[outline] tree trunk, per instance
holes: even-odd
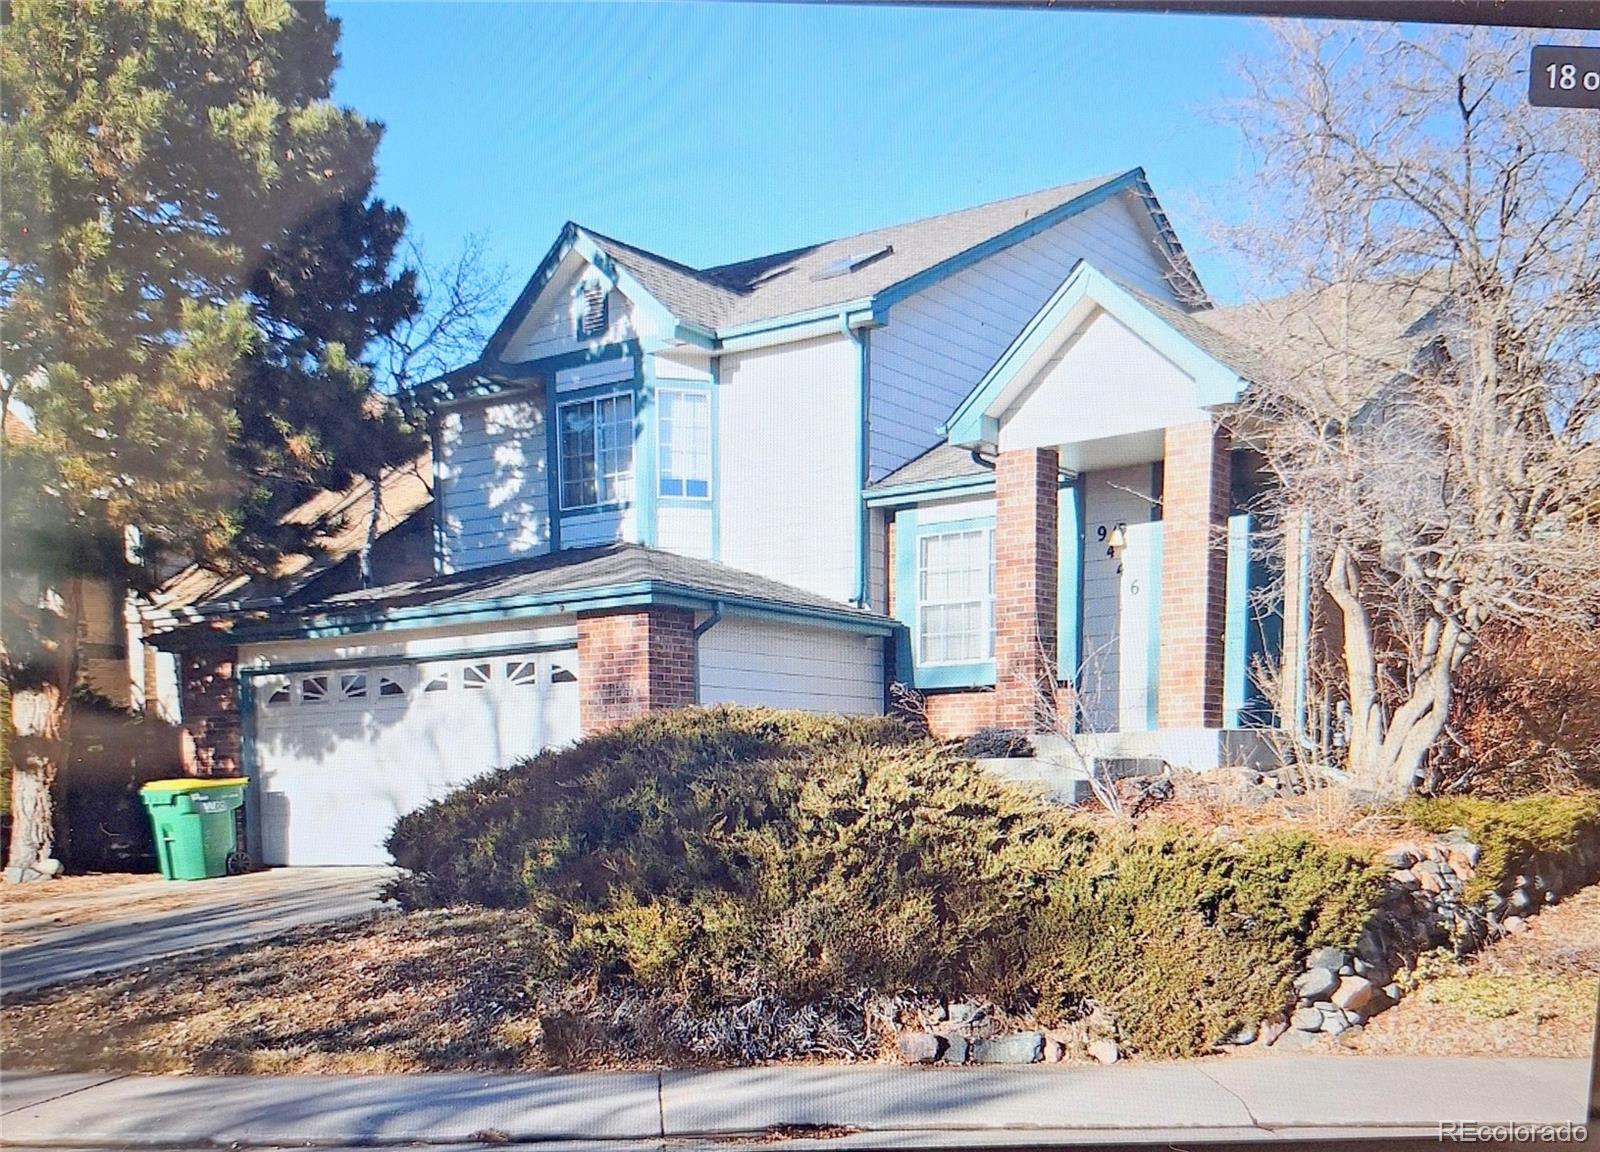
[[[46,613],[45,619],[55,618],[59,632],[45,643],[46,676],[41,684],[13,685],[11,696],[13,769],[11,799],[11,838],[7,867],[37,869],[53,855],[55,844],[54,812],[57,781],[70,752],[71,694],[77,679],[81,606],[81,591],[76,581],[69,581],[55,609]]]

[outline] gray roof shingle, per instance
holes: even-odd
[[[967,209],[732,263],[697,270],[579,225],[614,260],[624,267],[676,317],[711,331],[849,302],[876,294],[1075,199],[1130,175],[1122,172],[1063,185]],[[818,277],[829,266],[860,257],[871,257],[843,274]]]
[[[723,564],[631,544],[613,544],[588,548],[563,550],[533,558],[477,568],[458,573],[337,594],[295,610],[294,616],[355,614],[406,607],[464,605],[513,598],[583,592],[615,586],[648,583],[663,589],[813,610],[870,622],[890,623],[880,614]]]
[[[941,442],[869,486],[871,490],[886,490],[908,485],[967,477],[992,476],[993,468],[976,461],[969,449]]]

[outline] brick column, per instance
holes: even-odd
[[[1058,513],[1058,452],[1053,448],[1002,451],[996,462],[996,511],[995,634],[996,679],[995,724],[1035,731],[1048,721],[1047,709],[1041,706],[1041,693],[1054,691],[1057,632]]]
[[[182,715],[182,762],[185,774],[203,776],[228,776],[241,774],[243,770],[237,670],[237,647],[227,646],[188,650],[179,654]]]
[[[640,718],[649,711],[693,705],[695,696],[695,649],[693,612],[686,609],[654,607],[636,610],[584,615],[578,617],[578,639],[580,694],[580,722],[586,735]]]
[[[1158,716],[1160,728],[1222,727],[1226,586],[1226,530],[1230,499],[1230,438],[1226,430],[1206,421],[1166,429],[1163,489],[1163,524]]]

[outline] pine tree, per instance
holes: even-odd
[[[380,125],[331,102],[340,26],[318,4],[263,0],[163,0],[159,3],[16,1],[6,6],[0,49],[0,288],[3,412],[9,425],[18,399],[31,411],[34,434],[9,438],[4,451],[4,655],[13,719],[12,865],[30,865],[52,853],[51,791],[69,740],[82,580],[130,573],[130,528],[141,542],[135,576],[169,555],[236,569],[260,568],[306,541],[278,523],[282,512],[318,488],[341,486],[415,453],[418,437],[374,390],[369,350],[419,313],[414,270],[396,267],[406,218],[373,195]]]

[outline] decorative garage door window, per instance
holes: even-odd
[[[258,786],[257,820],[262,859],[269,864],[381,863],[389,859],[386,843],[397,818],[443,796],[476,775],[576,740],[581,732],[578,685],[581,664],[575,649],[553,651],[509,651],[397,662],[395,658],[283,672],[264,672],[254,681],[255,719],[249,766]]]

